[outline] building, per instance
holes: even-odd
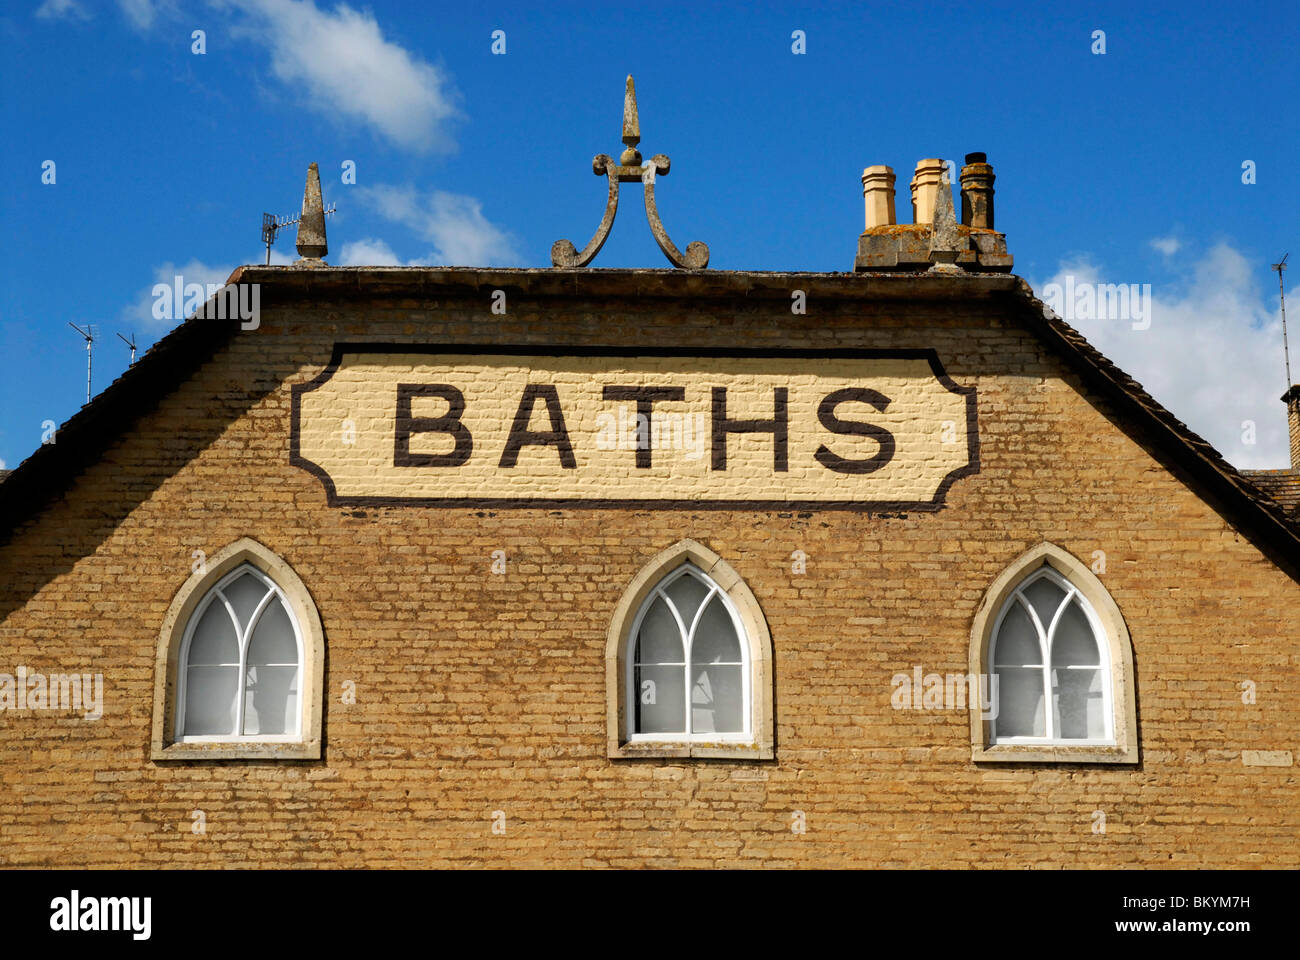
[[[1281,399],[1286,405],[1288,420],[1290,444],[1290,468],[1271,470],[1248,470],[1243,472],[1253,483],[1279,504],[1292,521],[1300,521],[1300,384],[1291,386]]]
[[[702,243],[678,252],[647,202],[655,235],[681,270],[590,270],[613,214],[583,252],[561,240],[552,269],[330,268],[317,180],[310,178],[295,266],[239,268],[228,283],[260,291],[255,319],[187,319],[0,483],[0,832],[7,866],[65,866],[1300,866],[1294,746],[1300,722],[1300,529],[1253,476],[1247,479],[1033,297],[993,228],[992,167],[973,154],[961,174],[961,223],[939,161],[923,161],[913,182],[914,224],[895,224],[892,170],[873,166],[864,176],[868,220],[853,273],[710,272]],[[636,149],[635,112],[621,161],[596,158],[609,183],[654,182]]]

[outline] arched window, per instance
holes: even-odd
[[[1109,703],[1111,696],[1109,667],[1097,619],[1088,602],[1070,582],[1045,565],[1025,579],[1004,604],[994,631],[992,650],[993,675],[997,677],[998,711],[992,719],[994,742],[1046,742],[1083,740],[1106,744],[1112,737]]]
[[[242,564],[211,589],[191,618],[182,647],[179,676],[177,740],[186,741],[251,737],[260,739],[297,738],[300,718],[298,709],[302,668],[302,643],[299,629],[277,584],[250,564]]]
[[[971,673],[982,677],[980,703],[972,704],[972,744],[974,759],[1091,762],[1134,762],[1138,761],[1132,649],[1126,625],[1110,594],[1087,566],[1055,545],[1043,543],[1017,560],[993,583],[976,617],[971,636]]]
[[[633,657],[629,660],[632,710],[631,738],[693,737],[706,734],[711,738],[746,737],[749,723],[747,662],[739,619],[717,584],[693,564],[686,563],[661,580],[644,602],[633,630]]]
[[[324,644],[319,617],[305,585],[282,559],[252,539],[243,539],[196,563],[196,569],[171,602],[160,636],[156,675],[152,753],[154,760],[255,758],[312,759],[320,757]]]
[[[609,693],[609,753],[611,757],[680,756],[768,759],[772,757],[771,640],[754,596],[732,568],[706,548],[688,539],[653,558],[632,581],[615,611],[607,646],[607,678]]]

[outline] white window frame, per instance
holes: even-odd
[[[250,563],[245,562],[224,576],[210,588],[191,616],[186,626],[178,664],[176,731],[175,743],[297,743],[302,741],[302,702],[305,670],[304,641],[301,629],[288,598],[275,580]],[[223,602],[234,625],[240,622],[223,590],[245,574],[250,574],[270,589],[252,613],[248,624],[236,638],[239,649],[238,675],[239,679],[234,730],[243,730],[247,697],[247,658],[252,636],[263,614],[275,597],[283,606],[293,629],[297,659],[298,704],[294,712],[297,731],[291,734],[263,735],[248,735],[240,733],[200,735],[186,735],[184,729],[190,647],[199,622],[214,602]]]
[[[991,719],[991,743],[999,745],[1027,744],[1053,746],[1115,746],[1114,732],[1113,687],[1109,645],[1100,619],[1086,597],[1076,586],[1051,567],[1044,565],[1021,581],[1004,603],[995,621],[988,659],[989,676],[997,675],[997,647],[1005,617],[1017,605],[1027,612],[1037,633],[1042,662],[1038,668],[1041,672],[1044,691],[1043,705],[1045,723],[1043,736],[999,736],[997,732],[997,716]],[[1052,696],[1052,648],[1061,618],[1071,602],[1077,600],[1092,632],[1092,640],[1098,651],[1099,663],[1095,666],[1078,665],[1078,669],[1098,670],[1102,685],[1103,702],[1102,710],[1106,730],[1101,738],[1062,738],[1055,736],[1054,710]],[[1065,595],[1054,614],[1052,622],[1044,627],[1025,590],[1041,579],[1048,580],[1064,591]],[[1027,664],[1017,669],[1033,668]]]
[[[749,640],[740,617],[727,594],[716,581],[694,564],[687,562],[662,578],[644,599],[629,631],[625,656],[626,740],[630,743],[752,742],[752,710],[751,667],[749,660]],[[697,627],[706,609],[715,597],[720,598],[735,631],[741,657],[743,730],[739,732],[690,732],[692,709],[691,655]],[[663,598],[680,631],[684,655],[683,672],[684,694],[684,733],[637,733],[635,704],[639,695],[635,681],[637,640],[643,619],[656,600]],[[689,629],[683,622],[675,604],[666,592],[666,588],[683,576],[693,576],[709,589],[696,611]]]

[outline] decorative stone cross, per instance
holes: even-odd
[[[608,155],[600,154],[593,159],[593,174],[608,176],[608,198],[603,218],[594,236],[580,252],[568,239],[558,240],[551,248],[552,265],[558,267],[582,267],[588,265],[600,251],[608,236],[617,212],[620,183],[639,181],[643,183],[646,214],[653,234],[661,250],[676,267],[692,269],[706,269],[709,259],[709,249],[705,243],[697,241],[689,243],[683,255],[669,238],[659,218],[654,193],[656,176],[669,174],[671,160],[664,154],[655,154],[646,165],[642,163],[642,155],[636,148],[640,141],[639,124],[633,79],[629,74],[626,82],[622,142],[626,145],[617,164]]]

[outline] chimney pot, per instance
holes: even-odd
[[[994,229],[994,192],[993,185],[995,178],[992,166],[986,162],[986,155],[982,153],[966,154],[966,165],[962,168],[960,176],[962,201],[961,223],[969,227]]]
[[[922,159],[917,164],[915,173],[911,182],[913,215],[913,223],[919,225],[930,225],[933,221],[934,205],[941,178],[946,166],[943,159]]]
[[[894,225],[896,221],[895,208],[895,185],[896,177],[892,168],[885,165],[875,165],[864,169],[862,176],[866,230],[873,227]]]

